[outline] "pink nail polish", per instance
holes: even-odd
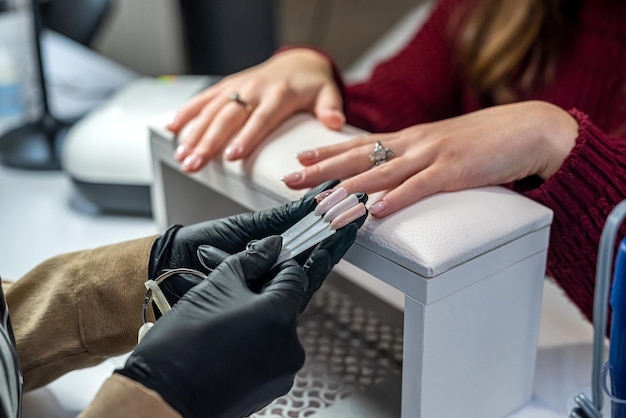
[[[345,188],[340,187],[325,198],[317,205],[314,211],[315,215],[319,216],[326,213],[330,209],[338,203],[346,198],[348,194]]]
[[[341,214],[359,203],[358,197],[353,194],[347,197],[339,202],[327,211],[323,218],[323,220],[327,222],[331,222],[337,217]]]
[[[296,154],[297,159],[302,160],[310,160],[315,158],[317,154],[316,151],[312,150],[304,150],[306,151],[302,151]]]
[[[318,204],[324,199],[334,192],[333,191],[331,188],[331,190],[327,190],[315,196],[315,199]]]
[[[342,213],[334,219],[331,223],[330,227],[333,229],[338,229],[343,227],[354,221],[362,216],[366,214],[366,207],[361,203],[354,206]]]
[[[373,204],[369,209],[369,210],[371,214],[375,215],[382,212],[386,207],[386,202],[382,200]]]
[[[174,154],[174,158],[180,161],[180,159],[187,155],[191,150],[191,149],[188,145],[184,144],[180,144],[176,149]]]
[[[238,145],[234,145],[226,148],[224,152],[225,158],[229,160],[238,159],[242,152],[242,147]]]
[[[280,179],[284,182],[294,184],[300,182],[303,178],[303,174],[300,172],[295,172],[286,175]]]
[[[185,158],[182,164],[182,168],[185,170],[190,171],[197,169],[200,164],[200,158],[197,156],[192,154]]]

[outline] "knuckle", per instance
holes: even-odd
[[[356,147],[351,147],[347,152],[346,154],[350,161],[358,161],[363,158],[362,151],[360,148]]]
[[[291,87],[288,82],[284,80],[281,80],[274,83],[271,88],[271,94],[277,97],[291,97],[294,93]]]
[[[305,170],[305,178],[310,179],[315,179],[319,178],[322,174],[322,167],[318,164],[307,167]]]
[[[389,178],[393,177],[394,173],[394,169],[392,164],[388,162],[377,166],[375,167],[376,173],[379,176],[383,178]]]

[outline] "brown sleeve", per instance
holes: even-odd
[[[71,370],[92,366],[110,357],[131,351],[136,343],[137,331],[141,324],[141,308],[146,290],[143,283],[147,280],[147,271],[150,251],[156,237],[149,237],[84,251],[61,255],[43,262],[13,284],[6,287],[6,297],[16,338],[17,346],[24,377],[24,390],[31,390],[46,384]]]
[[[118,374],[114,374],[107,379],[87,409],[80,414],[78,418],[98,418],[102,417],[133,418],[151,418],[155,417],[164,418],[181,418],[182,416],[161,398],[157,392],[153,391],[126,377]]]

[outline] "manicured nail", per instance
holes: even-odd
[[[300,182],[303,178],[303,176],[301,172],[295,172],[286,175],[280,179],[285,183],[290,183],[292,184]]]
[[[317,152],[313,150],[307,150],[299,152],[296,154],[296,158],[303,161],[310,160],[314,159],[317,155]]]
[[[174,158],[179,161],[187,155],[191,151],[191,147],[185,144],[180,144],[176,149],[174,154]]]
[[[192,171],[197,169],[200,165],[201,161],[199,157],[193,154],[185,158],[182,164],[182,169],[186,171]]]
[[[333,191],[332,189],[328,190],[327,190],[315,196],[315,199],[318,204],[327,197],[334,192]]]
[[[367,213],[364,204],[360,203],[352,207],[345,211],[339,215],[332,221],[330,225],[332,229],[338,229],[343,227],[354,221]]]
[[[373,204],[369,209],[370,213],[374,215],[381,213],[386,207],[387,206],[385,201],[381,200]]]
[[[242,147],[239,145],[234,145],[227,147],[224,152],[225,159],[232,160],[239,158],[242,152]]]
[[[176,129],[180,123],[179,124],[180,118],[178,115],[174,115],[167,125],[166,124],[167,129]]]
[[[337,129],[341,128],[345,122],[345,117],[343,113],[336,109],[327,108],[329,109],[324,109],[320,111],[320,116],[325,117],[327,121],[331,121],[332,128]]]
[[[316,207],[314,211],[315,215],[319,216],[326,213],[330,209],[337,204],[346,198],[348,194],[345,188],[341,187],[334,191],[322,200]]]
[[[354,206],[359,204],[358,197],[354,194],[347,197],[329,209],[323,217],[323,220],[327,222],[331,222],[337,217],[341,214]]]

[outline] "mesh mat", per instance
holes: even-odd
[[[252,418],[269,417],[297,418],[314,416],[319,411],[331,407],[335,403],[383,382],[388,377],[401,375],[402,359],[402,328],[385,320],[361,301],[327,282],[317,293],[300,319],[298,332],[306,353],[306,360],[303,367],[297,375],[291,391],[251,416]]]

